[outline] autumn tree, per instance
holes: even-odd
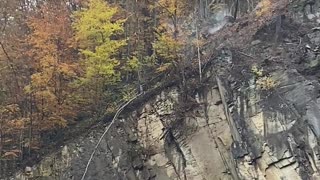
[[[14,0],[2,0],[0,4],[0,72],[0,146],[0,157],[12,149],[17,150],[17,147],[21,148],[21,145],[24,140],[23,138],[26,134],[27,128],[29,120],[28,117],[29,103],[23,91],[23,87],[27,84],[28,69],[25,62],[25,57],[24,52],[26,51],[23,40],[26,36],[28,30],[25,25],[25,19],[29,12],[25,7],[27,6],[26,1]]]
[[[0,72],[1,76],[0,81],[1,85],[1,89],[6,92],[7,97],[9,101],[8,103],[13,103],[18,104],[22,106],[21,102],[23,101],[23,94],[22,90],[25,79],[20,75],[25,75],[23,70],[25,70],[23,60],[24,58],[22,52],[24,52],[23,44],[21,40],[25,37],[27,30],[24,25],[25,16],[28,12],[24,12],[22,7],[25,3],[22,3],[18,0],[2,0],[0,8],[0,66],[1,70]]]
[[[153,46],[155,53],[160,64],[158,71],[167,71],[172,65],[177,73],[181,74],[182,80],[185,83],[185,61],[183,57],[186,50],[185,45],[189,39],[190,33],[190,28],[186,23],[188,13],[190,13],[190,6],[192,3],[182,0],[183,1],[175,0],[160,0],[153,5],[159,12],[160,19],[156,30],[157,34],[157,38]]]
[[[155,36],[154,29],[156,26],[157,17],[156,19],[156,11],[149,6],[151,2],[145,1],[127,1],[122,5],[125,9],[127,21],[125,22],[124,27],[125,35],[127,40],[127,44],[125,48],[125,57],[129,59],[128,66],[130,67],[134,64],[136,68],[132,69],[134,71],[126,71],[125,83],[134,81],[138,81],[139,91],[143,90],[142,84],[151,79],[154,75],[154,63],[152,43],[155,41]],[[136,61],[137,63],[132,63]]]
[[[48,2],[42,6],[34,15],[28,19],[28,25],[31,30],[31,33],[28,38],[27,41],[30,47],[28,53],[30,61],[29,63],[31,74],[30,83],[25,88],[25,92],[30,95],[35,104],[35,112],[32,116],[34,120],[33,124],[37,127],[44,130],[50,129],[56,127],[65,127],[70,120],[72,120],[76,112],[75,105],[72,101],[72,93],[74,89],[71,84],[77,77],[77,71],[78,65],[75,59],[75,50],[71,47],[70,40],[73,36],[72,31],[69,11],[63,2]]]
[[[108,95],[107,89],[119,82],[121,75],[120,67],[122,63],[121,60],[121,55],[117,54],[120,48],[126,44],[126,40],[120,37],[123,32],[123,27],[124,19],[116,16],[119,9],[110,5],[102,0],[90,0],[86,8],[75,13],[74,16],[75,21],[73,27],[76,33],[75,37],[78,43],[83,59],[82,63],[84,71],[84,75],[81,79],[80,84],[86,87],[88,91],[88,98],[95,102],[96,106],[101,106],[100,102],[103,102]]]

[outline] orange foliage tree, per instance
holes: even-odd
[[[75,105],[72,101],[72,93],[74,89],[72,85],[73,80],[77,78],[77,71],[78,65],[75,60],[76,52],[72,47],[70,41],[73,37],[70,18],[70,13],[64,3],[52,2],[53,3],[48,2],[47,4],[43,5],[35,15],[29,18],[27,24],[31,31],[31,32],[27,40],[28,45],[31,47],[27,53],[31,60],[29,64],[31,71],[31,77],[30,84],[25,87],[25,92],[32,95],[36,109],[36,113],[34,113],[34,125],[44,130],[50,129],[56,127],[63,127],[67,125],[68,121],[72,119],[76,113],[75,109]]]

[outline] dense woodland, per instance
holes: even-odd
[[[238,10],[238,1],[182,0],[111,0],[107,1],[99,0],[1,0],[0,7],[0,107],[0,159],[17,159],[24,160],[41,150],[48,136],[54,136],[90,118],[98,118],[107,112],[114,113],[121,104],[158,83],[160,77],[167,76],[179,78],[184,82],[186,70],[188,66],[201,64],[201,47],[205,40],[200,27],[210,22],[212,13],[227,3],[232,4],[229,13],[235,17],[240,14]],[[252,10],[254,2],[246,1],[247,5],[241,12]],[[198,79],[201,81],[201,67]]]

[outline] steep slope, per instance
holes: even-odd
[[[248,37],[241,37],[242,49],[235,43],[237,34],[224,35],[228,33],[228,28],[236,30],[246,19],[230,27],[226,27],[215,36],[204,51],[210,58],[205,68],[205,77],[203,83],[196,83],[198,78],[191,76],[185,85],[176,84],[162,88],[146,102],[140,105],[136,103],[117,120],[111,130],[103,140],[89,167],[85,179],[155,179],[159,180],[178,179],[208,180],[223,179],[265,179],[269,180],[286,179],[320,179],[319,171],[320,165],[318,139],[320,135],[320,113],[319,54],[320,32],[317,26],[317,13],[307,15],[314,20],[307,23],[301,20],[302,15],[293,11],[290,6],[289,13],[281,18],[281,32],[276,31],[278,22],[273,16],[266,17],[268,23],[256,25],[258,28],[248,32]],[[40,163],[17,174],[11,179],[26,179],[30,177],[37,179],[81,179],[87,162],[94,147],[104,131],[104,127],[98,127],[62,147],[54,153],[44,158]],[[229,41],[222,42],[224,36],[228,37]],[[222,45],[214,50],[218,43]],[[280,35],[275,39],[276,33]],[[214,41],[217,36],[219,41]]]

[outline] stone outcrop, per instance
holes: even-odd
[[[177,88],[165,91],[146,104],[142,108],[119,120],[110,133],[102,142],[88,170],[86,179],[157,179],[161,180],[176,179],[208,180],[217,179],[319,179],[318,169],[320,164],[318,157],[319,151],[317,140],[319,136],[319,120],[320,112],[318,95],[320,86],[318,82],[306,79],[295,70],[288,70],[284,72],[275,72],[272,77],[276,78],[277,84],[275,89],[267,91],[259,90],[254,81],[250,80],[237,88],[231,87],[223,80],[212,76],[212,84],[197,92],[192,100],[188,104],[193,103],[197,105],[189,111],[188,106],[181,106],[181,96]],[[43,159],[39,165],[32,167],[29,176],[45,179],[80,179],[87,161],[99,137],[103,132],[103,128],[92,131],[86,135],[64,146],[57,152]],[[27,179],[27,174],[23,171],[13,179]]]
[[[319,149],[320,127],[320,85],[318,80],[320,35],[317,28],[306,26],[307,32],[293,28],[289,19],[283,22],[283,31],[288,34],[280,40],[277,48],[272,47],[271,39],[274,33],[269,26],[260,30],[245,53],[223,48],[218,56],[212,59],[211,66],[206,67],[203,83],[198,86],[192,84],[192,77],[186,85],[176,85],[167,89],[163,89],[147,101],[119,117],[111,130],[103,139],[88,169],[85,179],[96,180],[106,179],[151,180],[238,180],[295,180],[320,179],[319,169],[320,165]],[[5,178],[18,180],[35,179],[47,179],[76,180],[81,179],[87,163],[94,148],[105,129],[106,124],[102,123],[81,136],[59,148],[56,152],[44,157],[41,162],[18,173],[13,177]],[[316,23],[318,15],[316,11],[308,13],[306,17]],[[262,74],[252,72],[252,64],[265,69]],[[295,23],[300,21],[304,15],[297,13]]]
[[[236,172],[233,160],[230,150],[232,140],[229,127],[226,120],[223,107],[217,87],[215,86],[197,95],[196,103],[201,105],[190,112],[184,119],[177,120],[177,109],[179,101],[179,94],[176,89],[164,92],[157,96],[155,100],[148,103],[139,111],[134,112],[129,116],[119,120],[112,131],[101,144],[95,157],[89,168],[86,179],[160,179],[164,180],[171,179],[209,179],[213,177],[224,179],[233,179],[232,171]],[[87,161],[96,143],[98,138],[102,134],[103,129],[92,131],[87,135],[61,148],[59,152],[53,154],[46,158],[37,166],[33,167],[29,176],[57,179],[80,179]],[[27,179],[26,173],[21,173],[14,178],[17,179]],[[176,123],[173,128],[168,127]]]

